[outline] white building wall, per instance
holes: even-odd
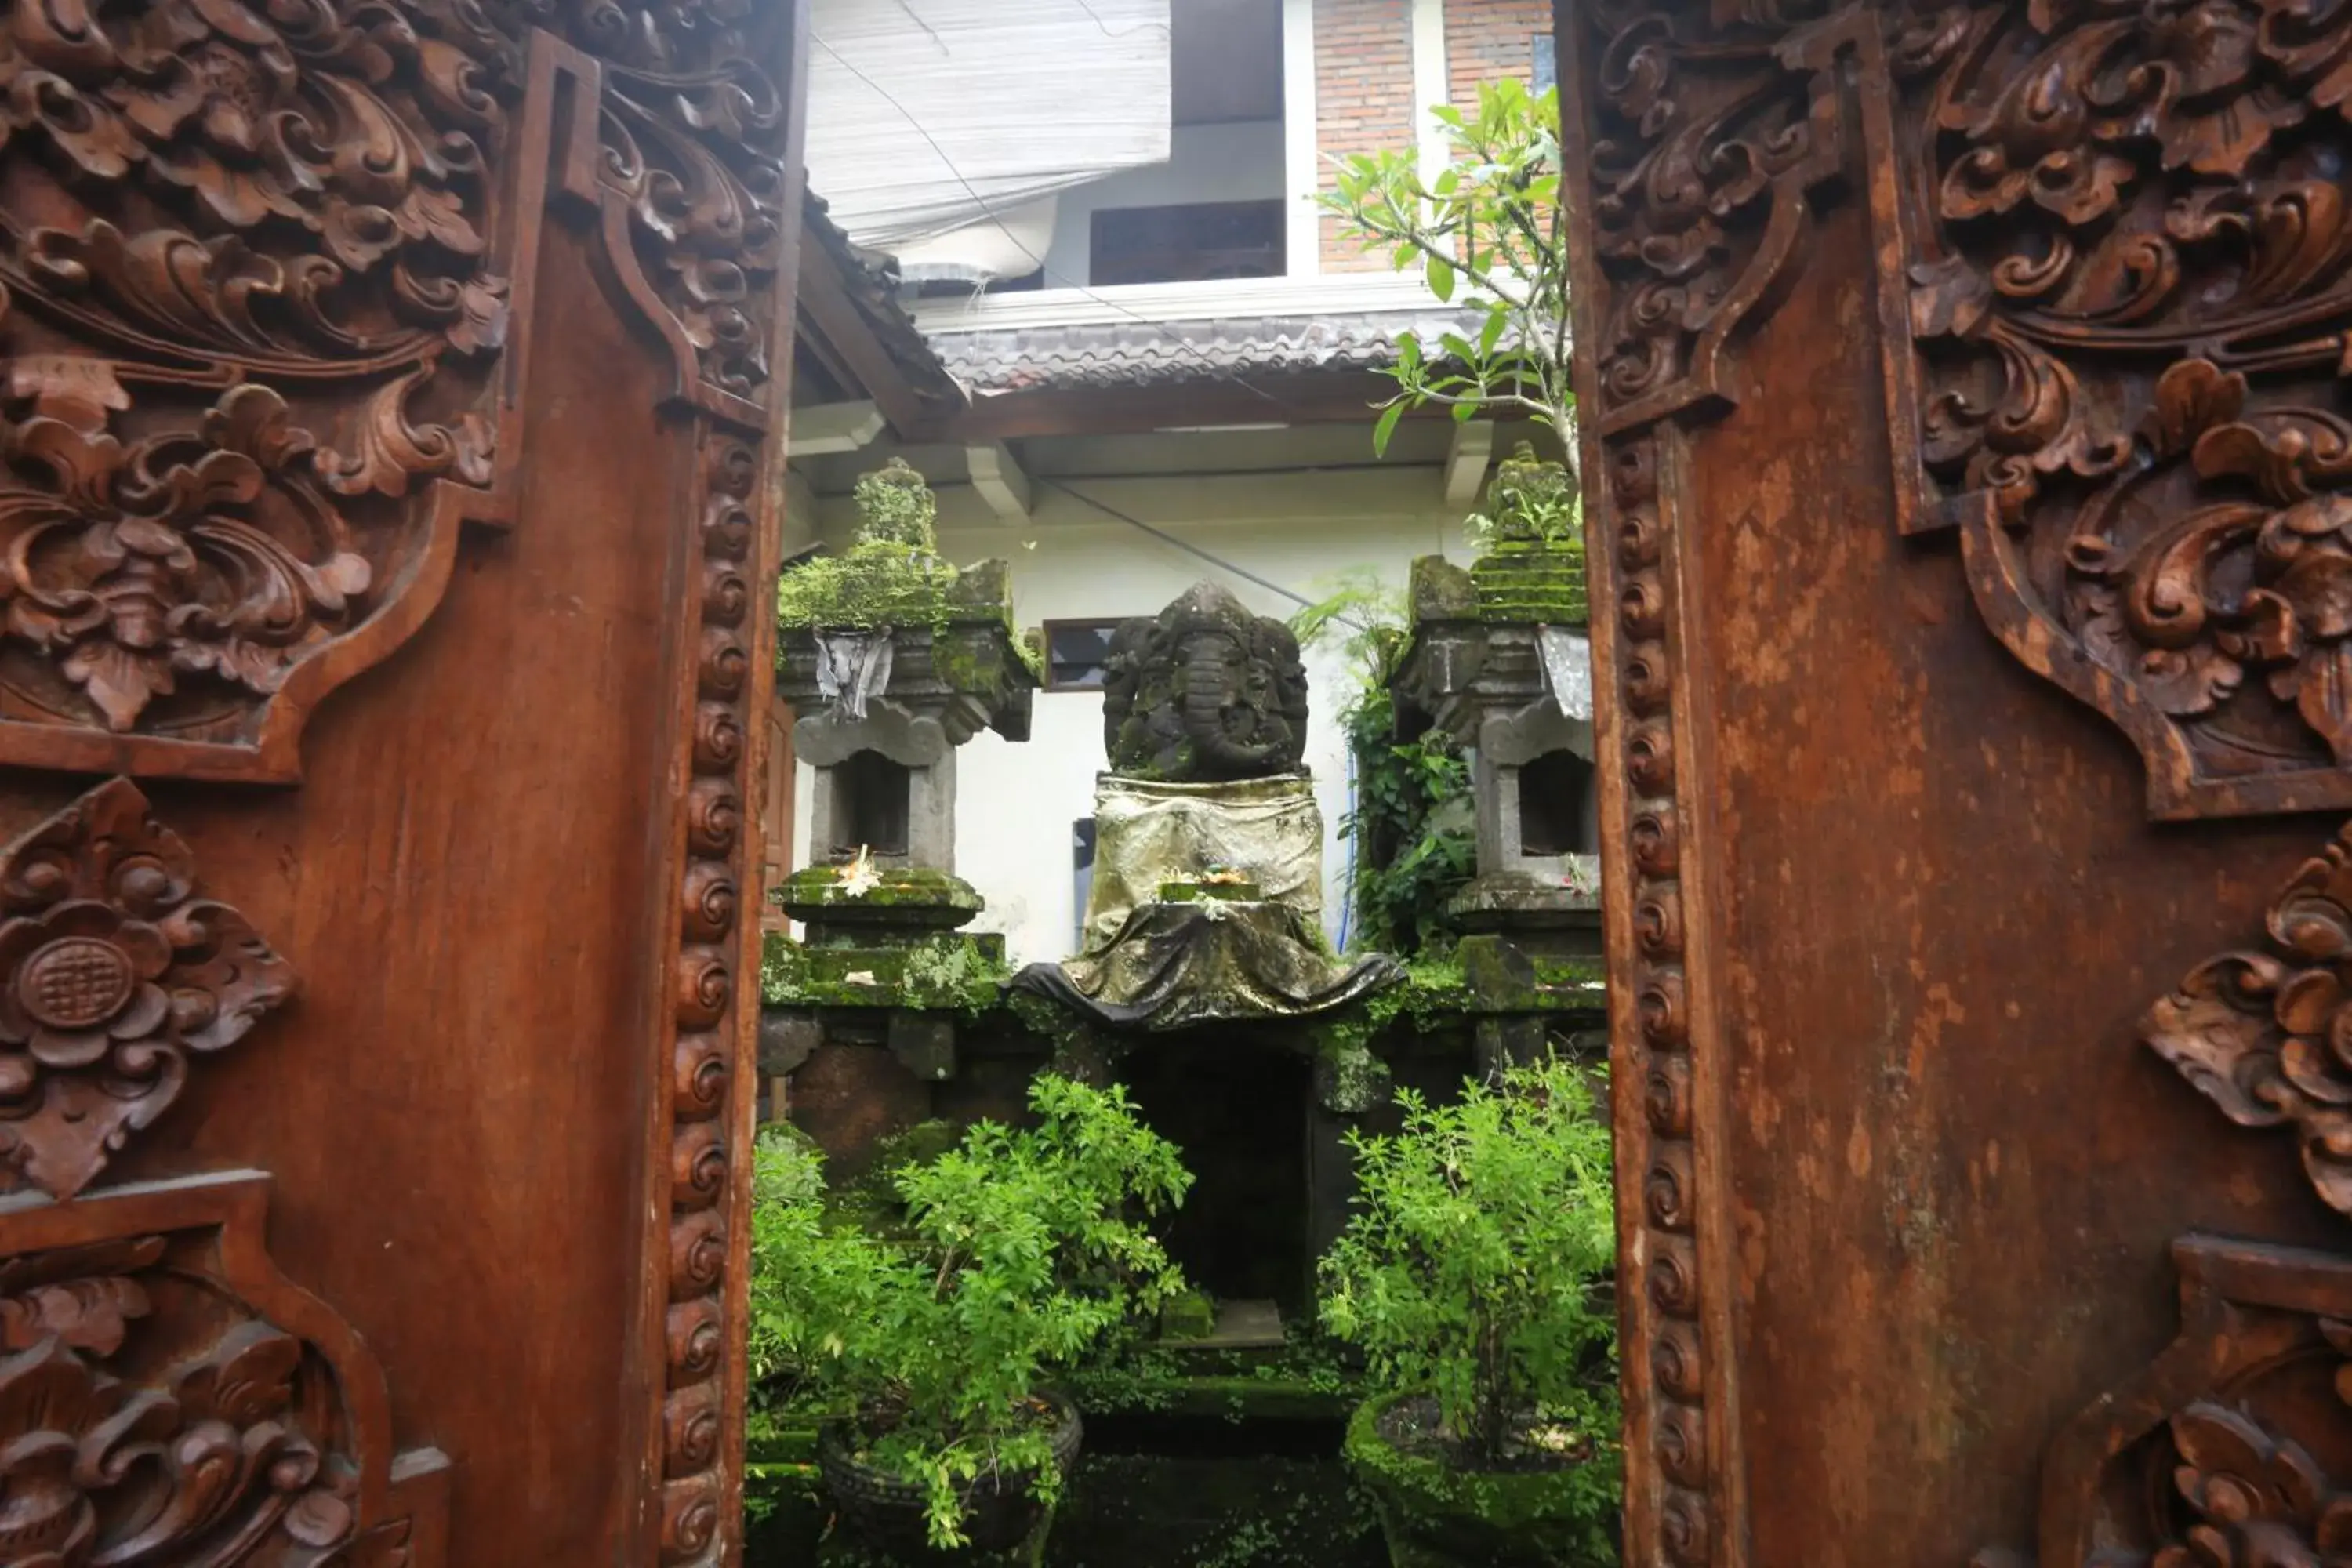
[[[1438,552],[1466,562],[1458,524],[1444,507],[1439,469],[1334,475],[1321,481],[1328,495],[1352,507],[1351,515],[1296,515],[1317,477],[1072,480],[1076,487],[1242,568],[1313,599],[1337,590],[1345,573],[1366,570],[1402,591],[1413,558]],[[1072,849],[1073,824],[1092,815],[1096,777],[1105,765],[1099,692],[1038,692],[1030,742],[1017,745],[985,732],[962,748],[958,760],[957,868],[990,904],[971,930],[1003,931],[1014,964],[1069,956],[1077,927]],[[1297,605],[1124,523],[1101,519],[1066,495],[1053,495],[1027,530],[976,522],[967,489],[941,489],[941,553],[960,563],[1002,555],[1012,563],[1019,624],[1150,616],[1198,580],[1218,581],[1256,613],[1288,617]],[[1311,714],[1307,758],[1324,817],[1326,930],[1338,941],[1344,922],[1348,846],[1338,837],[1349,794],[1348,760],[1336,713],[1352,693],[1355,678],[1334,646],[1307,653]],[[805,864],[814,775],[802,766],[793,864]]]

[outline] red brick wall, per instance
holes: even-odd
[[[1414,146],[1417,131],[1412,113],[1412,40],[1409,0],[1314,0],[1318,160]],[[1364,255],[1356,243],[1341,237],[1338,220],[1327,216],[1322,222],[1320,266],[1325,272],[1387,270],[1386,258]],[[1320,186],[1329,188],[1328,165],[1323,165]]]
[[[1551,0],[1445,0],[1444,9],[1449,97],[1456,106],[1475,106],[1479,83],[1507,78],[1528,81],[1532,79],[1531,38],[1538,35],[1549,37],[1552,28]]]

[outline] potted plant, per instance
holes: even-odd
[[[782,1384],[783,1396],[824,1416],[815,1454],[823,1484],[848,1535],[891,1562],[920,1563],[1013,1550],[1036,1534],[1077,1451],[1081,1432],[1076,1407],[1046,1387],[1046,1379],[1134,1317],[1155,1313],[1183,1284],[1145,1221],[1178,1205],[1191,1182],[1175,1148],[1137,1121],[1122,1092],[1042,1074],[1030,1086],[1031,1127],[979,1122],[936,1159],[905,1164],[890,1178],[905,1211],[882,1231],[827,1212],[814,1149],[790,1134],[760,1144],[751,1352],[752,1375]]]
[[[1345,1440],[1348,1463],[1375,1500],[1396,1568],[1591,1564],[1615,1562],[1612,1535],[1621,1480],[1611,1286],[1614,1257],[1610,1136],[1579,1068],[1557,1062],[1509,1070],[1496,1084],[1473,1083],[1458,1103],[1436,1108],[1409,1090],[1397,1091],[1402,1125],[1393,1136],[1351,1136],[1360,1184],[1357,1214],[1322,1262],[1321,1321],[1332,1334],[1360,1348],[1381,1393],[1357,1408]]]

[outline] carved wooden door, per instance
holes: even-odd
[[[782,0],[7,0],[0,32],[0,1565],[548,1565],[719,1563],[737,1534],[743,1172],[756,974],[757,779],[767,726],[775,489],[799,195],[793,5]]]
[[[2041,1568],[2334,1563],[2352,1544],[2352,438],[2342,380],[2352,364],[2352,7],[2269,0],[1580,1],[1558,7],[1577,329],[1601,685],[1626,1338],[1629,1562],[1822,1568],[2040,1562]]]

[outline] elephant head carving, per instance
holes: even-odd
[[[1300,772],[1307,719],[1306,678],[1296,637],[1280,621],[1253,615],[1224,589],[1206,583],[1194,585],[1154,617],[1129,619],[1114,635],[1107,658],[1104,736],[1112,772],[1176,782],[1219,782]]]

